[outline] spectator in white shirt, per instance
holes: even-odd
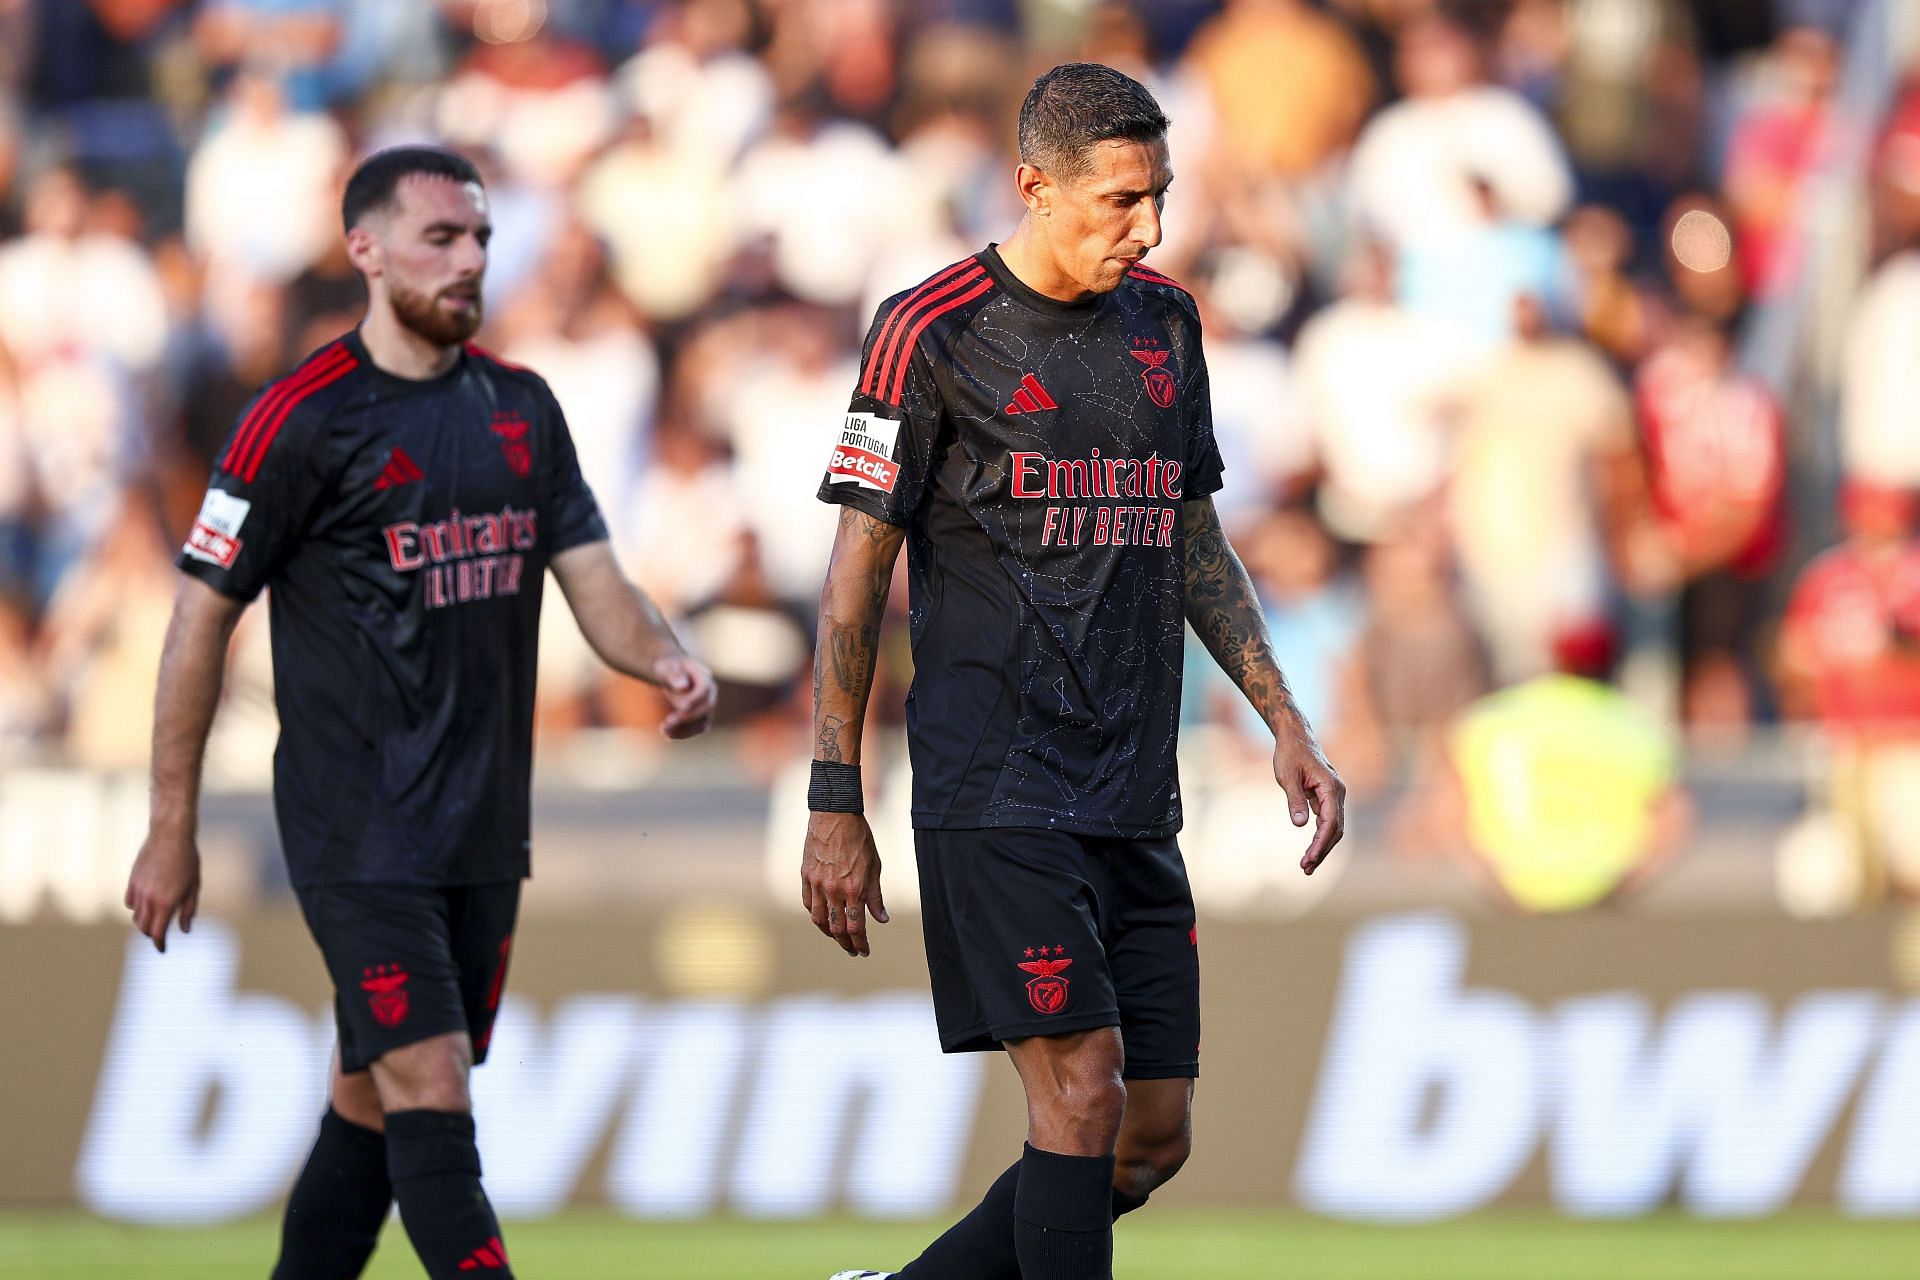
[[[1445,17],[1434,14],[1403,31],[1396,50],[1396,73],[1406,98],[1374,116],[1356,143],[1350,166],[1350,197],[1365,226],[1397,246],[1448,239],[1472,229],[1481,221],[1483,202],[1475,190],[1476,177],[1487,182],[1502,212],[1518,222],[1539,226],[1554,222],[1569,208],[1573,193],[1572,177],[1562,149],[1547,121],[1518,94],[1485,81],[1482,53],[1470,33]]]

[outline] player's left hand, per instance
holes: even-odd
[[[201,859],[191,828],[157,824],[152,827],[132,866],[123,904],[132,912],[135,929],[151,939],[157,951],[165,953],[168,931],[177,910],[181,933],[189,933],[197,911],[201,880]]]
[[[676,653],[661,659],[656,665],[654,673],[656,682],[669,701],[669,709],[662,722],[662,733],[670,739],[686,739],[705,731],[710,725],[716,699],[716,688],[713,676],[704,664],[684,653]]]
[[[1316,821],[1315,832],[1300,862],[1303,872],[1311,876],[1344,834],[1346,788],[1307,727],[1303,723],[1296,730],[1278,733],[1273,759],[1274,777],[1287,796],[1292,824],[1303,828],[1311,811]]]
[[[817,929],[831,938],[850,956],[864,957],[871,954],[866,925],[867,912],[881,925],[890,922],[880,887],[881,863],[870,825],[863,813],[811,812],[803,850],[802,901]]]

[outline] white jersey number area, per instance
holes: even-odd
[[[185,554],[225,569],[231,568],[243,544],[239,534],[251,507],[250,500],[239,498],[218,489],[209,489],[184,547]]]
[[[899,467],[892,459],[901,423],[871,414],[853,413],[846,416],[839,442],[835,446],[828,468],[832,483],[848,482],[885,492],[892,492],[898,479]]]

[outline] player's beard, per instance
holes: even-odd
[[[477,293],[472,309],[463,313],[443,310],[439,305],[439,299],[446,291],[431,296],[396,283],[392,288],[390,296],[394,313],[403,326],[440,346],[451,346],[467,341],[481,326],[483,315],[483,301]]]

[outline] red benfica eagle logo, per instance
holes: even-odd
[[[491,431],[500,439],[504,457],[509,467],[516,476],[524,477],[529,474],[532,462],[530,445],[526,441],[530,428],[528,421],[517,415],[503,412],[495,414],[490,425]]]
[[[1155,404],[1163,409],[1171,407],[1175,398],[1176,384],[1173,375],[1164,367],[1170,359],[1172,352],[1162,349],[1136,347],[1129,350],[1129,355],[1146,366],[1141,375],[1148,395]]]
[[[375,1021],[384,1027],[396,1027],[406,1019],[409,1011],[409,998],[404,986],[410,976],[399,964],[373,966],[363,971],[362,989],[367,992],[370,1009]]]
[[[1068,980],[1058,976],[1074,963],[1071,958],[1055,959],[1042,959],[1018,962],[1018,968],[1033,975],[1026,984],[1030,1004],[1039,1013],[1046,1015],[1058,1014],[1065,1007],[1068,997]],[[1043,958],[1050,949],[1057,954],[1064,951],[1064,947],[1037,948]],[[1034,949],[1029,949],[1027,954],[1034,955]]]

